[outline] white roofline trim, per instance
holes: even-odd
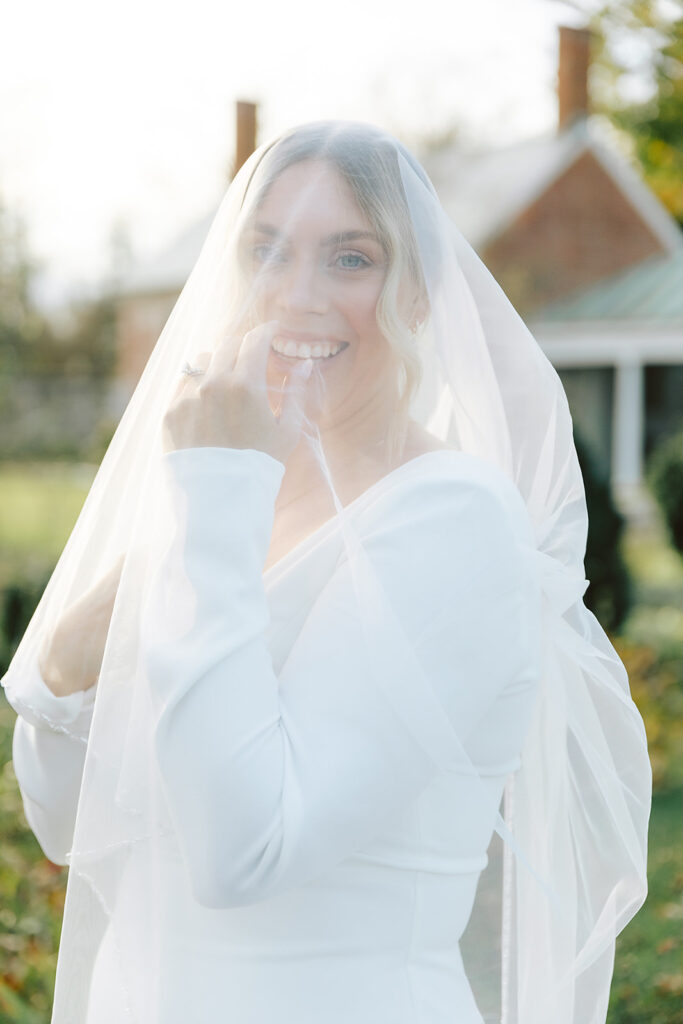
[[[673,253],[683,244],[683,231],[674,217],[640,177],[625,158],[613,153],[589,131],[588,147],[596,159],[613,180],[624,196],[650,228],[668,252]]]
[[[601,325],[583,324],[579,327],[576,323],[544,325],[537,324],[531,329],[545,355],[556,368],[634,364],[660,364],[683,365],[683,325],[639,324],[636,329],[632,323],[612,322],[607,330]]]

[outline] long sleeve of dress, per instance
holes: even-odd
[[[20,789],[25,816],[45,855],[56,864],[67,865],[66,855],[72,844],[79,795],[85,760],[87,738],[94,705],[96,686],[62,697],[54,695],[42,678],[36,663],[26,691],[26,701],[15,706],[18,716],[14,727],[12,749],[13,767]],[[68,726],[76,735],[57,731],[45,723],[47,719]]]
[[[412,476],[385,488],[365,516],[363,526],[364,568],[361,581],[343,557],[315,603],[277,677],[264,636],[270,619],[262,574],[284,465],[262,452],[209,447],[171,451],[163,456],[177,511],[178,530],[150,590],[143,631],[144,655],[156,713],[155,744],[162,782],[196,900],[212,908],[253,903],[313,878],[367,844],[480,734],[490,749],[471,752],[501,764],[517,757],[536,680],[533,648],[535,605],[524,529],[497,481],[464,468]],[[478,728],[495,705],[504,710],[495,730]],[[179,630],[175,609],[192,607],[190,629]],[[358,585],[364,588],[368,617],[359,614]],[[384,622],[393,622],[391,637],[381,635]]]

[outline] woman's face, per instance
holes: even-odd
[[[271,404],[276,410],[283,381],[300,357],[311,356],[315,362],[307,388],[307,413],[324,427],[367,413],[367,406],[376,402],[378,391],[393,385],[388,370],[390,347],[378,327],[376,310],[387,272],[385,252],[373,228],[357,204],[347,183],[329,162],[310,159],[288,167],[275,181],[247,227],[243,241],[254,281],[256,306],[263,321],[278,320],[281,330],[273,342],[267,368],[267,379]]]

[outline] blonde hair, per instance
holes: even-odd
[[[377,305],[377,322],[393,353],[396,367],[397,401],[395,420],[388,429],[389,460],[399,456],[404,444],[410,406],[422,378],[422,363],[417,342],[428,318],[429,302],[417,244],[402,183],[397,154],[398,150],[431,191],[432,186],[420,165],[410,153],[396,141],[373,126],[347,122],[318,122],[294,128],[280,137],[265,150],[246,185],[243,204],[255,175],[258,181],[252,207],[257,208],[276,179],[292,165],[311,159],[327,161],[333,166],[349,186],[356,201],[380,239],[387,259],[387,273]],[[399,312],[399,295],[407,277],[415,287],[414,307],[425,310],[423,321],[415,330],[411,329]]]

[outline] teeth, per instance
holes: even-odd
[[[276,351],[290,357],[305,359],[310,357],[317,358],[327,358],[333,356],[339,352],[344,346],[340,344],[335,346],[328,342],[317,343],[312,347],[307,343],[298,343],[290,339],[286,340],[287,341],[277,338],[272,343],[272,348]]]

